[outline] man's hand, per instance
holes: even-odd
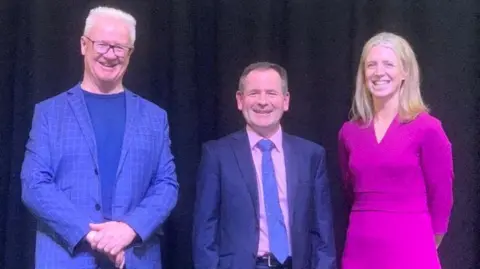
[[[86,236],[86,240],[91,246],[93,243],[93,241],[96,234],[96,231],[90,231]]]
[[[90,224],[91,231],[87,235],[87,240],[91,244],[92,249],[97,250],[103,252],[112,256],[116,256],[132,242],[136,236],[135,231],[131,227],[124,223],[113,221],[103,223],[99,224]],[[93,237],[91,241],[88,240]]]
[[[114,263],[116,268],[123,269],[125,264],[125,254],[124,249],[117,254],[118,255],[113,255],[109,253],[106,253],[110,261]],[[91,231],[87,234],[86,239],[86,240],[92,247],[94,244],[94,239],[97,233],[97,231]]]
[[[118,268],[123,269],[125,264],[125,251],[122,250],[119,254],[115,256],[108,254],[107,255],[111,262],[112,261],[114,263],[116,268]]]

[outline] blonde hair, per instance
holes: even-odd
[[[121,10],[109,7],[102,6],[91,9],[86,19],[84,31],[84,35],[88,35],[87,34],[93,26],[95,22],[95,17],[107,17],[119,19],[126,23],[129,30],[129,34],[132,45],[135,43],[136,35],[136,22],[135,18],[131,15]]]
[[[419,66],[412,48],[408,42],[400,36],[385,31],[374,36],[367,41],[363,48],[356,77],[356,85],[353,102],[350,113],[351,120],[360,122],[364,124],[370,124],[374,116],[374,112],[372,96],[367,87],[365,79],[365,60],[370,50],[377,45],[382,45],[391,48],[399,59],[401,63],[401,67],[406,75],[399,91],[399,117],[402,122],[407,122],[412,120],[419,114],[423,112],[428,112],[428,108],[423,102],[420,90],[420,81]]]

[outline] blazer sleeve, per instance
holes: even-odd
[[[175,169],[174,158],[171,152],[171,143],[169,135],[169,126],[166,113],[162,109],[160,117],[162,119],[163,133],[161,137],[162,142],[159,153],[160,159],[155,175],[142,201],[138,204],[134,210],[119,219],[129,225],[138,235],[141,241],[145,242],[159,226],[167,219],[177,202],[179,185],[177,179]]]
[[[32,126],[26,146],[26,150],[21,171],[22,195],[22,200],[25,205],[38,220],[48,225],[55,233],[59,235],[63,244],[73,256],[75,248],[86,235],[89,231],[90,218],[85,214],[79,211],[60,189],[59,190],[54,180],[54,171],[51,164],[51,149],[49,145],[49,130],[47,117],[43,106],[36,105],[32,122]]]
[[[334,236],[331,197],[326,165],[326,156],[325,151],[322,147],[320,154],[319,163],[318,161],[316,172],[313,191],[314,191],[314,205],[315,209],[314,224],[313,230],[311,232],[313,235],[313,255],[312,268],[319,269],[336,269],[336,252]]]
[[[208,269],[217,268],[219,258],[218,254],[217,233],[219,218],[220,192],[220,184],[219,165],[218,160],[209,148],[208,144],[204,144],[202,151],[202,155],[198,174],[196,190],[196,199],[194,213],[193,238],[193,260],[195,269]]]
[[[447,232],[448,225],[453,202],[453,181],[454,177],[453,168],[452,147],[439,121],[435,121],[426,128],[421,146],[421,165],[426,185],[428,206],[432,221],[432,226],[435,234],[443,234]]]

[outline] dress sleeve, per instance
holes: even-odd
[[[353,192],[349,170],[348,166],[349,160],[349,153],[347,145],[347,141],[345,135],[345,123],[340,130],[338,136],[338,153],[340,173],[342,182],[342,185],[345,192],[346,197],[349,203],[351,203],[353,196]]]
[[[421,165],[424,177],[426,183],[428,206],[432,221],[432,226],[435,234],[443,234],[447,232],[453,201],[453,191],[452,189],[454,176],[453,169],[452,146],[439,121],[436,121],[425,129],[423,139],[421,146]]]

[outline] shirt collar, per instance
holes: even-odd
[[[283,147],[282,140],[283,138],[281,125],[280,128],[269,138],[268,138],[274,145],[275,149],[279,152],[283,152]],[[257,133],[255,132],[250,128],[248,127],[246,128],[250,146],[250,150],[255,150],[257,143],[261,140],[266,138],[261,136]]]

